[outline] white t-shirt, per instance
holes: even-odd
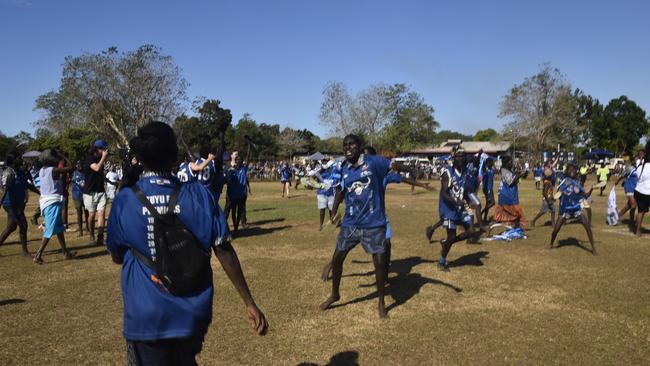
[[[113,183],[116,183],[119,179],[119,175],[115,172],[109,171],[106,176],[107,180]]]
[[[647,162],[643,165],[638,167],[636,171],[638,175],[639,179],[636,186],[635,190],[640,193],[646,195],[650,195],[650,162]]]

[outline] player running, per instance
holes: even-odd
[[[593,188],[587,193],[576,177],[577,173],[577,169],[574,164],[570,164],[567,168],[566,176],[558,187],[558,194],[561,194],[560,199],[560,214],[551,236],[550,248],[552,248],[556,238],[561,228],[568,219],[578,219],[586,230],[591,246],[593,255],[596,255],[596,250],[593,238],[593,234],[591,229],[589,220],[583,211],[583,205],[582,201],[591,195]]]

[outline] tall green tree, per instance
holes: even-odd
[[[342,136],[350,133],[357,129],[353,121],[353,117],[354,101],[344,83],[336,81],[329,81],[323,90],[323,100],[320,109],[319,117],[322,124],[328,127],[332,133],[338,136]]]
[[[412,91],[404,84],[395,84],[389,88],[389,95],[392,114],[391,122],[382,129],[380,137],[380,149],[399,152],[408,150],[418,146],[429,145],[434,141],[436,135],[435,131],[439,126],[433,115],[434,111],[433,107],[425,103],[424,99],[416,92]]]
[[[186,96],[187,82],[182,78],[180,68],[175,65],[171,56],[163,55],[160,48],[152,45],[144,45],[135,50],[124,53],[112,47],[98,54],[88,53],[73,57],[66,57],[64,61],[61,81],[58,90],[49,92],[37,98],[35,108],[44,112],[45,117],[36,122],[37,127],[49,129],[58,134],[69,128],[84,128],[92,130],[104,136],[119,147],[126,147],[130,138],[136,135],[137,128],[153,120],[158,120],[171,123],[182,111]]]
[[[15,139],[12,138],[5,135],[4,133],[0,132],[0,159],[4,161],[6,155],[11,152],[15,151],[18,145],[18,144]]]
[[[92,131],[81,128],[69,128],[58,135],[46,129],[40,129],[36,131],[36,136],[29,145],[29,149],[40,151],[50,148],[57,148],[62,150],[70,160],[74,161],[81,160],[85,157],[97,135]]]
[[[570,86],[564,75],[562,75],[558,69],[544,63],[538,73],[525,79],[523,83],[515,86],[504,96],[500,106],[500,112],[499,117],[510,120],[504,127],[504,134],[514,139],[525,138],[530,144],[530,150],[534,153],[539,153],[556,143],[569,144],[575,143],[574,138],[579,132],[576,115],[577,103]]]
[[[307,134],[304,133],[304,131],[296,130],[288,127],[284,128],[280,134],[278,141],[280,148],[280,156],[284,158],[290,158],[294,153],[299,152],[307,151],[309,146],[310,140]]]
[[[208,146],[215,150],[219,146],[221,133],[226,135],[232,121],[232,115],[230,110],[222,107],[220,100],[210,99],[199,99],[192,104],[198,116],[189,117],[184,114],[176,118],[174,124],[174,128],[179,139],[182,137],[195,154],[203,146]]]
[[[609,132],[609,136],[603,136],[598,134],[593,143],[606,146],[617,154],[625,154],[632,155],[642,137],[647,134],[650,127],[650,123],[646,116],[646,112],[633,101],[623,95],[616,99],[612,99],[604,109],[604,120],[607,132]]]
[[[604,112],[604,108],[598,99],[586,94],[581,89],[576,89],[574,95],[577,102],[576,118],[579,129],[579,133],[577,137],[578,144],[584,147],[605,147],[600,145],[604,140],[609,138],[612,134],[605,120]]]
[[[494,141],[498,138],[498,134],[497,131],[491,128],[487,128],[489,129],[483,129],[476,132],[473,138],[474,141]]]

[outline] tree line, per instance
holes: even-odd
[[[59,147],[75,159],[81,158],[94,139],[101,137],[117,148],[126,148],[139,127],[152,120],[159,120],[171,124],[194,152],[206,145],[216,146],[222,132],[229,148],[245,148],[250,145],[252,156],[256,159],[285,159],[297,152],[340,151],[341,137],[348,133],[356,133],[362,136],[366,143],[385,153],[403,153],[415,148],[432,146],[448,139],[491,141],[507,140],[515,142],[517,149],[538,153],[561,145],[563,149],[582,150],[592,147],[609,149],[617,154],[631,154],[644,136],[648,136],[650,125],[646,112],[625,95],[614,99],[605,105],[579,88],[574,87],[560,71],[544,63],[536,73],[510,89],[499,104],[499,117],[506,121],[500,132],[490,128],[468,135],[448,130],[439,130],[440,125],[434,116],[435,109],[419,93],[402,83],[394,84],[376,83],[353,95],[342,81],[332,81],[325,84],[319,116],[320,123],[329,128],[332,137],[322,138],[307,129],[282,128],[279,123],[258,122],[248,113],[232,124],[232,112],[217,99],[199,98],[190,103],[186,93],[189,84],[182,76],[182,72],[170,56],[154,45],[144,45],[135,50],[120,53],[115,46],[96,54],[89,53],[65,57],[59,88],[37,97],[34,109],[42,112],[42,118],[33,123],[36,129],[34,137],[24,131],[11,138],[0,133],[0,153],[3,157],[8,151],[42,150],[47,147]]]

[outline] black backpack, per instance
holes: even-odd
[[[155,270],[158,280],[173,296],[187,296],[204,289],[207,285],[211,276],[210,269],[210,251],[205,251],[199,244],[195,236],[179,218],[174,212],[177,202],[181,186],[177,183],[170,198],[167,213],[160,214],[136,184],[131,187],[139,201],[145,206],[153,218],[153,230],[156,253],[154,261],[131,247],[132,254],[144,264]]]

